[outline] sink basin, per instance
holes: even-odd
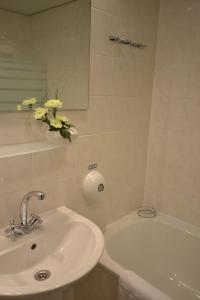
[[[31,233],[14,239],[10,239],[5,236],[4,229],[0,230],[0,296],[19,296],[32,295],[45,292],[53,291],[68,285],[79,279],[90,271],[96,265],[100,258],[103,250],[104,243],[104,239],[100,230],[95,224],[71,210],[63,206],[48,212],[41,214],[43,221],[42,225]],[[46,270],[50,272],[50,277],[47,279],[49,272],[40,274],[39,279],[45,279],[41,281],[36,280],[35,275],[39,270]]]

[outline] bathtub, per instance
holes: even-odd
[[[183,300],[200,300],[200,228],[183,222],[174,218],[160,213],[154,218],[143,218],[138,216],[136,211],[108,225],[106,229],[105,236],[105,250],[100,263],[109,270],[118,276],[125,270],[131,270],[137,278],[138,286],[142,286],[144,294],[148,295],[149,291],[153,289],[153,296],[147,299],[166,300],[164,299]]]

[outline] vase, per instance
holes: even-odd
[[[69,143],[69,140],[65,139],[61,136],[59,131],[52,131],[46,130],[45,135],[46,138],[48,142],[49,142],[56,145],[66,145],[64,144]]]
[[[78,137],[78,131],[76,127],[75,126],[71,126],[69,130],[67,131],[69,131],[71,135],[70,138],[71,136],[71,141],[74,142]]]
[[[45,133],[45,136],[47,140],[51,143],[58,145],[64,145],[70,143],[70,141],[69,140],[64,138],[61,136],[59,131],[50,131],[47,129]],[[68,131],[70,132],[71,136],[71,142],[74,142],[78,137],[78,131],[75,126],[71,126]]]

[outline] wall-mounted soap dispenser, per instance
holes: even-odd
[[[92,201],[99,200],[103,197],[105,190],[105,180],[103,176],[96,168],[97,168],[97,164],[90,164],[88,168],[89,172],[88,173],[85,177],[83,181],[83,192],[86,199]]]

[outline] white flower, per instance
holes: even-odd
[[[50,125],[55,128],[62,128],[62,124],[61,121],[56,118],[50,120]]]
[[[29,98],[31,99],[26,99],[22,101],[22,105],[27,106],[33,105],[37,102],[36,98]]]
[[[44,105],[46,106],[44,107],[51,108],[58,108],[62,107],[63,103],[61,100],[57,99],[49,99],[51,100],[47,100]]]
[[[48,111],[48,109],[46,108],[38,107],[35,111],[33,116],[34,116],[35,119],[38,120],[42,119]]]
[[[59,115],[57,114],[56,118],[61,121],[65,123],[70,123],[70,120],[65,116]]]
[[[22,106],[21,105],[17,105],[16,107],[17,111],[21,111],[22,110]]]

